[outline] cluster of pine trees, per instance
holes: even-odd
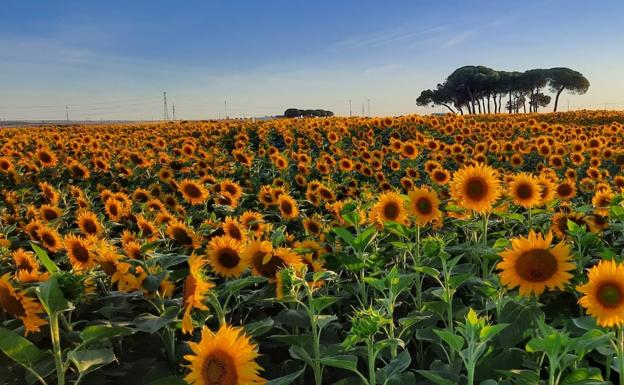
[[[432,105],[441,105],[453,112],[474,114],[506,112],[510,113],[529,112],[537,112],[539,107],[547,107],[553,98],[542,91],[547,87],[555,95],[554,112],[556,112],[560,95],[565,90],[570,93],[583,94],[587,92],[590,83],[580,72],[564,67],[559,67],[547,69],[533,69],[522,72],[499,71],[483,66],[465,66],[455,70],[442,84],[438,84],[436,88],[422,91],[416,101],[419,106]]]

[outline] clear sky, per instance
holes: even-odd
[[[67,104],[71,119],[157,119],[163,117],[162,92],[167,91],[170,110],[175,103],[177,117],[190,119],[223,117],[226,99],[230,116],[279,115],[287,107],[330,109],[338,115],[348,115],[350,98],[356,115],[369,98],[372,116],[443,111],[414,105],[420,90],[433,87],[459,66],[477,64],[503,70],[519,70],[565,66],[582,72],[592,83],[586,96],[562,95],[561,108],[624,108],[624,1],[551,0],[547,1],[453,1],[285,0],[175,1],[145,0],[67,1],[2,0],[0,31],[0,119],[65,119]]]

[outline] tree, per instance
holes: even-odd
[[[533,112],[537,112],[539,106],[540,107],[547,107],[551,100],[551,96],[547,95],[544,94],[540,92],[541,93],[535,93],[531,95],[530,104],[531,107]]]
[[[298,109],[294,108],[288,108],[284,113],[284,117],[289,118],[293,118],[298,117],[302,115],[302,111]]]
[[[556,94],[553,112],[557,112],[559,97],[566,88],[569,92],[581,95],[586,93],[590,85],[589,81],[580,72],[564,67],[556,67],[548,70],[548,74],[550,91]]]

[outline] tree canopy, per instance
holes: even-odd
[[[333,111],[329,111],[321,109],[306,109],[288,108],[284,113],[284,117],[288,118],[305,117],[329,117],[334,115]]]
[[[576,94],[583,94],[587,92],[590,83],[580,72],[564,67],[559,67],[547,69],[532,69],[522,72],[499,71],[483,66],[465,66],[457,69],[447,77],[443,83],[437,85],[435,89],[428,89],[422,91],[416,102],[419,106],[432,105],[442,105],[452,112],[476,114],[481,113],[499,113],[505,111],[509,113],[528,112],[537,112],[539,108],[548,106],[552,98],[541,91],[547,87],[549,91],[555,94],[554,112],[556,112],[560,95],[564,90]]]

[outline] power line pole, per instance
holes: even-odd
[[[227,100],[224,100],[224,113],[225,119],[228,119],[227,108]]]
[[[362,112],[361,114],[364,118],[365,114],[365,111],[364,102],[363,101],[361,106],[362,108]]]
[[[352,102],[350,98],[349,100],[349,117],[353,116],[352,115]]]
[[[169,120],[169,116],[167,102],[166,92],[163,92],[164,111],[164,117],[163,115],[164,120]]]
[[[175,121],[176,119],[176,113],[175,104],[173,104],[172,107],[173,120]]]
[[[69,116],[69,114],[68,105],[65,106],[66,108],[65,107],[66,111],[66,121],[68,122],[70,121]]]

